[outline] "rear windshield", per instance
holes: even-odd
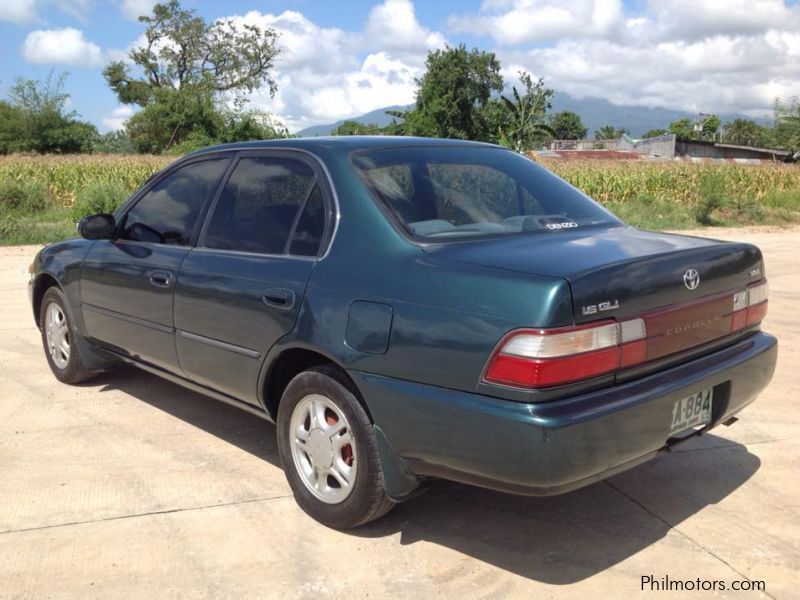
[[[619,220],[583,193],[534,162],[513,152],[498,148],[458,146],[443,147],[429,146],[417,146],[357,152],[353,155],[352,162],[362,181],[375,198],[386,207],[412,237],[440,241],[470,237],[559,231],[599,225],[620,224]]]

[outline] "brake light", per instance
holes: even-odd
[[[734,332],[749,326],[758,324],[766,317],[768,304],[768,283],[765,281],[751,286],[733,296],[733,311],[731,325],[731,331]]]
[[[488,382],[527,388],[551,387],[597,376],[642,362],[646,359],[646,333],[644,319],[636,319],[619,323],[608,321],[567,328],[514,331],[504,337],[491,357],[482,379]]]

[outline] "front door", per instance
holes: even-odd
[[[257,380],[265,355],[274,343],[293,328],[301,305],[307,282],[321,248],[330,204],[317,167],[303,156],[291,153],[260,153],[241,155],[210,213],[196,248],[190,251],[179,271],[175,300],[176,341],[181,367],[190,379],[245,401],[257,403]]]
[[[83,262],[81,281],[82,308],[88,336],[120,352],[142,361],[173,371],[179,371],[174,339],[173,302],[175,283],[180,266],[187,255],[207,200],[216,189],[231,157],[218,157],[196,161],[180,166],[156,180],[119,218],[118,239],[97,241],[92,247]]]

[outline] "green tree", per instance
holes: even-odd
[[[111,131],[98,136],[93,145],[93,151],[97,153],[110,154],[131,154],[135,152],[135,147],[132,141],[125,131]]]
[[[796,159],[800,157],[800,99],[794,97],[789,100],[788,104],[784,104],[780,100],[776,99],[774,105],[775,123],[771,133],[772,143],[775,147],[794,151]]]
[[[519,77],[524,89],[521,94],[516,87],[512,87],[511,98],[501,95],[499,100],[492,100],[488,106],[488,118],[496,130],[498,143],[519,152],[528,151],[556,133],[545,122],[546,111],[552,106],[550,100],[554,94],[553,90],[545,87],[541,77],[535,83],[529,73],[520,70]]]
[[[679,140],[689,140],[694,139],[695,135],[694,128],[694,122],[688,118],[681,118],[681,119],[674,121],[669,124],[669,132],[676,135]]]
[[[426,71],[419,80],[415,108],[403,114],[405,118],[404,129],[408,134],[425,136],[477,140],[487,140],[492,135],[486,113],[492,92],[501,92],[503,83],[499,63],[494,53],[475,50],[468,51],[462,43],[457,47],[448,47],[428,53],[426,61]]]
[[[346,120],[331,131],[331,135],[338,136],[365,135],[379,135],[383,133],[382,128],[376,124],[371,123],[366,124],[351,120]]]
[[[64,92],[64,87],[68,73],[57,75],[51,72],[44,80],[35,80],[19,78],[9,91],[9,102],[4,103],[0,111],[4,116],[0,121],[0,152],[29,151],[43,153],[68,153],[91,152],[93,143],[98,134],[94,125],[79,119],[77,113],[65,110],[69,95]]]
[[[604,125],[604,126],[595,131],[595,139],[600,140],[612,140],[620,138],[624,134],[628,134],[628,130],[624,128],[617,129],[611,125]]]
[[[7,154],[15,151],[19,149],[19,145],[22,138],[23,124],[22,112],[15,106],[8,102],[0,100],[0,154]]]
[[[752,120],[737,118],[725,124],[723,131],[722,139],[727,143],[744,145],[759,146],[765,145],[767,136],[764,128]]]
[[[720,119],[715,115],[703,115],[700,119],[695,121],[689,118],[682,118],[669,124],[669,132],[675,134],[681,140],[704,140],[713,141],[720,127]]]
[[[643,134],[642,139],[646,139],[656,137],[670,133],[670,131],[666,129],[651,129]]]
[[[579,115],[574,112],[565,110],[554,114],[550,117],[549,124],[554,132],[555,138],[561,140],[571,140],[584,139],[587,134],[587,128],[583,124]]]
[[[138,18],[145,25],[144,44],[128,53],[132,67],[122,61],[113,61],[103,70],[104,77],[121,102],[142,107],[127,123],[128,133],[140,151],[159,152],[188,138],[215,140],[223,124],[219,108],[232,97],[236,108],[241,110],[245,103],[245,94],[264,87],[274,96],[277,87],[271,73],[278,50],[276,44],[277,34],[271,29],[248,24],[240,25],[231,20],[219,20],[208,23],[194,11],[181,8],[178,0],[171,0],[155,5],[151,15]]]
[[[706,115],[699,120],[700,130],[700,139],[713,141],[716,137],[721,125],[721,122],[718,116],[714,115]]]

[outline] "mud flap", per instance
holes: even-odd
[[[379,455],[384,476],[384,485],[387,496],[392,500],[396,502],[404,501],[415,495],[422,482],[408,468],[405,462],[396,452],[379,426],[374,426]]]

